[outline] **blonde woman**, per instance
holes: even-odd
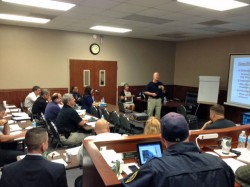
[[[144,134],[160,134],[160,121],[155,117],[151,117],[146,121],[146,125],[144,130]]]

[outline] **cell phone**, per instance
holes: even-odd
[[[237,155],[241,155],[241,153],[242,152],[231,149],[230,152],[235,153]]]
[[[138,166],[132,165],[127,167],[133,172],[137,171],[139,168],[137,167]]]

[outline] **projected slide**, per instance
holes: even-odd
[[[229,81],[228,86],[228,95],[227,102],[232,103],[234,103],[246,106],[250,106],[250,55],[237,55],[233,56],[232,54],[230,65]]]

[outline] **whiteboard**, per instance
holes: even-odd
[[[209,104],[217,104],[218,100],[219,89],[220,77],[218,76],[199,76],[199,86],[198,97],[197,101],[198,103]]]

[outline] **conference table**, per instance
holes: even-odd
[[[101,141],[89,140],[84,140],[83,143],[86,150],[89,158],[87,158],[88,162],[83,163],[83,185],[86,187],[98,186],[99,187],[116,187],[121,185],[115,173],[106,162],[100,151],[101,147],[105,146],[107,150],[112,149],[117,153],[131,153],[136,152],[136,145],[139,143],[153,142],[160,141],[160,135],[137,135],[133,136],[122,137],[118,139],[106,140]],[[201,150],[208,151],[206,150],[212,151],[211,147],[218,147],[218,139],[219,139],[226,136],[232,137],[232,146],[234,149],[237,145],[238,137],[242,130],[246,130],[246,134],[250,134],[250,124],[240,126],[232,127],[224,129],[208,130],[190,131],[190,142],[196,142],[197,137],[201,134],[206,134],[217,133],[219,138],[215,139],[206,139],[197,141],[201,149]],[[124,160],[124,162],[136,162],[137,158],[130,158],[130,160]],[[166,148],[163,144],[163,149],[167,149]]]

